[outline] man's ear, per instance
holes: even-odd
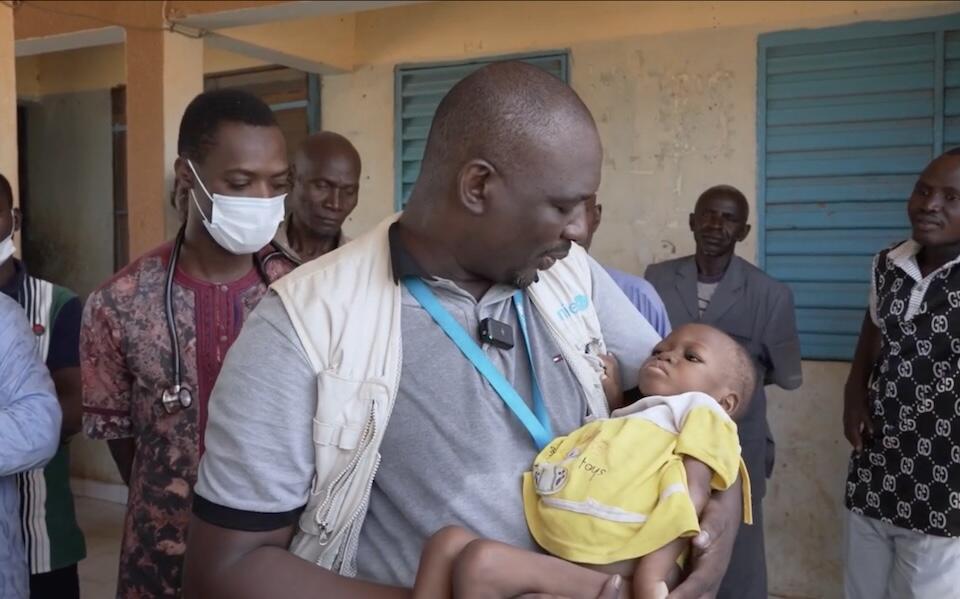
[[[483,215],[488,208],[488,201],[489,185],[492,177],[496,176],[496,169],[487,161],[480,159],[473,159],[465,164],[461,169],[458,177],[459,197],[461,203],[470,214],[477,216]]]
[[[737,238],[737,242],[741,242],[745,240],[751,230],[751,225],[747,224],[744,224],[741,230],[741,234]]]
[[[739,408],[741,401],[739,394],[733,391],[729,391],[717,400],[726,413],[731,416],[736,413]]]
[[[22,213],[18,207],[14,207],[12,210],[12,214],[13,226],[12,230],[15,234],[20,231],[22,224]]]
[[[600,225],[602,221],[602,205],[598,203],[594,205],[595,216],[594,221],[592,224],[590,233],[592,234],[596,232]]]
[[[176,180],[176,185],[179,185],[186,193],[186,191],[195,187],[195,178],[186,160],[182,156],[175,159],[174,170]]]
[[[694,213],[690,213],[688,219],[688,225],[691,232],[695,232],[695,217]]]

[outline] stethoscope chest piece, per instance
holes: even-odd
[[[189,408],[192,403],[192,395],[190,391],[186,386],[180,385],[176,385],[163,391],[161,399],[164,409],[168,414],[172,414],[183,408]]]

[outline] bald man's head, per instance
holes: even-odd
[[[296,226],[304,229],[303,233],[318,237],[339,237],[343,222],[357,205],[361,164],[359,153],[348,139],[337,133],[325,131],[309,136],[297,151],[293,167],[293,184],[291,192],[290,206]]]
[[[518,61],[488,65],[456,84],[438,106],[429,134],[420,173],[408,208],[419,214],[426,214],[421,205],[429,203],[435,227],[463,238],[456,257],[462,267],[487,280],[525,285],[535,280],[537,269],[545,269],[567,254],[571,241],[582,237],[586,229],[585,202],[594,197],[599,186],[602,152],[599,136],[589,110],[567,84],[538,68]]]

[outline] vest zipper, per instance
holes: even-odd
[[[329,542],[332,531],[330,524],[327,519],[333,509],[335,497],[349,481],[349,476],[357,467],[366,449],[376,434],[375,409],[375,402],[371,401],[370,413],[362,434],[361,443],[348,465],[341,471],[330,485],[324,498],[316,512],[315,521],[318,526],[318,541],[321,545],[325,545]]]
[[[345,555],[351,550],[350,546],[354,536],[350,530],[361,514],[368,509],[370,496],[372,491],[372,487],[381,462],[381,456],[378,451],[364,496],[360,503],[344,526],[345,533],[347,537],[344,544],[340,548],[338,554],[334,561],[333,570],[340,572]]]

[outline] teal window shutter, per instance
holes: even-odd
[[[550,53],[515,56],[505,56],[461,62],[423,65],[401,65],[396,68],[395,79],[395,197],[396,207],[399,211],[404,207],[419,173],[429,128],[438,105],[447,92],[459,81],[476,70],[490,63],[505,60],[521,60],[538,67],[568,82],[568,56],[566,52],[555,51]]]
[[[945,90],[944,107],[944,150],[960,146],[960,31],[955,30],[944,33],[944,86]]]
[[[868,23],[828,29],[779,32],[759,37],[758,109],[758,187],[760,262],[770,275],[788,284],[794,292],[803,357],[807,359],[851,360],[868,298],[872,255],[909,234],[906,204],[920,170],[946,147],[960,144],[960,33],[960,14],[906,22]]]

